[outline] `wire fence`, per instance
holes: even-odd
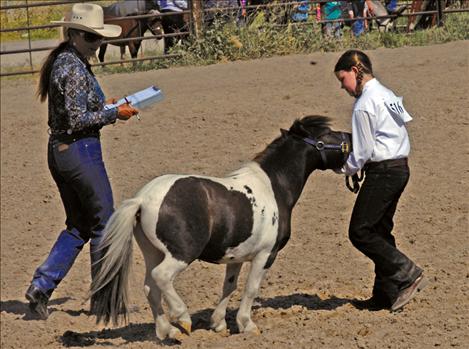
[[[321,7],[331,0],[299,1],[273,0],[269,1],[247,1],[238,0],[233,7],[233,1],[210,1],[217,6],[210,7],[204,6],[208,3],[201,0],[188,0],[188,8],[175,11],[151,13],[136,13],[132,15],[112,18],[113,23],[131,20],[158,20],[163,22],[171,16],[179,16],[184,19],[183,26],[172,32],[164,32],[160,34],[140,35],[129,38],[107,39],[103,43],[112,45],[128,43],[132,41],[161,40],[166,41],[188,37],[201,36],[215,18],[225,17],[225,19],[247,23],[262,12],[265,16],[275,18],[273,25],[278,26],[299,25],[323,25],[336,22],[348,23],[360,20],[385,20],[394,21],[399,17],[407,17],[409,23],[419,16],[433,16],[435,25],[443,25],[445,15],[463,12],[469,12],[468,1],[459,1],[457,8],[445,8],[446,1],[434,0],[434,9],[425,11],[419,10],[421,6],[416,6],[416,1],[399,1],[398,5],[401,11],[378,16],[357,16],[353,18],[325,19]],[[35,10],[42,8],[60,7],[70,11],[72,4],[79,3],[94,2],[85,0],[51,1],[35,1],[31,0],[15,1],[1,0],[0,12],[3,19],[7,18],[12,11],[25,11],[26,25],[20,26],[7,27],[2,23],[0,34],[26,32],[26,38],[14,44],[2,39],[0,58],[5,62],[7,57],[13,57],[14,62],[16,55],[28,55],[28,70],[24,69],[25,64],[21,67],[7,67],[2,62],[2,70],[0,76],[33,74],[39,71],[34,61],[33,53],[46,53],[57,46],[49,44],[36,46],[37,41],[33,40],[31,33],[34,31],[52,29],[60,27],[59,25],[47,23],[32,25],[31,20]],[[159,54],[152,54],[138,58],[113,60],[105,62],[93,63],[93,67],[132,62],[151,61],[178,57],[181,54],[172,54],[163,49]],[[291,15],[301,6],[307,5],[307,14],[315,20],[293,21]]]

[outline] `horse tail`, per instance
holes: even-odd
[[[123,317],[126,324],[128,320],[128,281],[132,257],[133,230],[137,221],[137,215],[141,207],[142,199],[138,197],[124,201],[120,207],[112,214],[105,228],[102,240],[99,246],[99,251],[103,257],[92,266],[96,271],[91,284],[90,293],[91,302],[90,311],[97,316],[97,323],[103,321],[106,325],[111,319],[114,325],[119,323],[119,317]]]

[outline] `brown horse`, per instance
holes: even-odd
[[[460,7],[464,8],[468,6],[468,1],[464,0],[460,1],[448,0],[445,1],[441,0],[413,0],[410,9],[410,13],[413,13],[427,11],[433,11],[437,10],[437,2],[440,1],[440,6],[444,9],[450,6],[455,6],[458,2]],[[407,31],[410,32],[417,29],[424,29],[432,27],[436,25],[437,19],[437,14],[425,14],[423,15],[417,15],[409,16],[408,19]]]
[[[144,36],[145,32],[149,30],[154,36],[155,34],[157,40],[161,39],[163,34],[163,29],[160,16],[158,18],[159,12],[156,10],[150,10],[148,14],[154,14],[156,17],[138,18],[131,18],[107,16],[104,17],[104,23],[109,24],[121,25],[122,31],[121,35],[116,39],[130,39]],[[142,39],[131,40],[118,42],[110,42],[109,44],[121,47],[120,48],[121,58],[122,61],[124,59],[125,47],[128,46],[132,60],[136,58],[141,45]],[[100,48],[98,56],[100,62],[104,62],[104,57],[108,43],[103,43]]]

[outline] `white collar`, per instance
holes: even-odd
[[[379,84],[379,81],[375,78],[370,79],[372,80],[367,81],[363,87],[362,92],[362,94],[366,92],[365,91]]]

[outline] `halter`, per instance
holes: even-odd
[[[340,135],[343,141],[339,144],[333,144],[325,143],[321,140],[318,140],[311,137],[304,137],[293,133],[287,130],[281,129],[281,133],[291,135],[295,137],[299,138],[306,143],[315,147],[318,151],[321,157],[324,169],[328,168],[327,163],[327,156],[325,152],[327,150],[331,150],[340,151],[343,155],[343,160],[346,160],[350,152],[350,148],[349,144],[346,140],[350,140],[350,136],[344,132],[339,132]]]

